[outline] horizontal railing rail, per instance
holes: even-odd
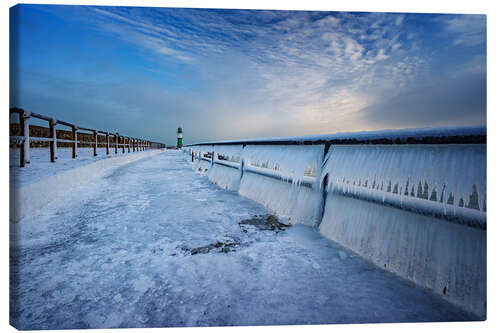
[[[152,149],[160,149],[165,148],[165,144],[144,139],[121,135],[117,132],[105,131],[79,126],[68,122],[33,112],[29,112],[19,108],[10,108],[10,115],[14,114],[18,114],[19,124],[18,135],[10,135],[10,142],[15,145],[19,145],[20,153],[20,157],[19,166],[23,167],[30,163],[30,151],[31,143],[40,142],[38,143],[49,142],[50,154],[50,162],[56,162],[57,156],[58,143],[70,143],[72,150],[72,158],[77,158],[77,153],[78,145],[90,145],[93,149],[93,155],[97,157],[97,147],[106,147],[106,154],[110,155],[110,149],[114,148],[114,153],[118,155],[118,149],[120,146],[122,153],[129,152],[127,153]],[[35,118],[49,122],[49,137],[30,137],[30,119]],[[71,133],[71,139],[66,139],[57,137],[58,132],[55,127],[61,125],[71,128],[71,132],[66,130],[65,132]],[[78,134],[87,136],[91,135],[93,141],[85,141],[82,137],[79,141]],[[98,139],[105,138],[104,141]]]
[[[241,166],[237,163],[227,161],[223,160],[214,160],[214,163],[217,164],[229,167],[236,169],[239,169],[240,167]]]
[[[244,156],[245,149],[252,146],[261,145],[275,146],[280,145],[293,145],[297,146],[306,145],[324,145],[323,161],[316,171],[314,176],[306,175],[299,177],[299,181],[295,181],[296,185],[308,187],[316,191],[321,191],[324,199],[329,191],[338,195],[353,196],[359,199],[376,202],[381,204],[436,217],[482,229],[486,228],[486,207],[467,207],[466,202],[460,206],[441,202],[429,194],[427,200],[417,197],[408,196],[403,205],[401,194],[383,193],[384,191],[361,187],[355,194],[348,192],[343,192],[327,186],[329,174],[323,174],[321,169],[329,158],[330,147],[345,145],[382,145],[401,144],[426,146],[431,145],[448,145],[452,146],[460,145],[464,147],[472,145],[486,145],[486,127],[463,127],[458,128],[401,130],[395,131],[353,133],[329,135],[287,138],[222,141],[206,142],[186,145],[184,150],[190,153],[192,162],[199,161],[209,162],[211,166],[215,164],[235,169],[239,169],[242,177],[245,172],[253,173],[266,177],[294,183],[289,175],[278,170],[254,165],[249,161],[245,161]],[[217,153],[217,146],[226,146],[229,145],[242,145],[238,163],[227,160],[227,156]],[[385,132],[386,138],[382,137]]]

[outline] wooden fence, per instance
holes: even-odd
[[[18,108],[10,108],[10,117],[12,120],[12,114],[18,114],[19,124],[11,123],[10,132],[10,141],[11,145],[20,147],[20,168],[30,163],[30,147],[34,147],[37,143],[41,146],[49,145],[50,151],[50,162],[56,162],[57,158],[57,147],[72,147],[72,158],[76,158],[78,146],[83,147],[89,147],[93,148],[93,154],[97,157],[97,147],[106,147],[106,154],[110,154],[111,149],[117,155],[120,148],[123,153],[165,148],[165,144],[148,140],[120,135],[117,131],[116,133],[81,127],[71,123],[43,115],[31,112]],[[29,124],[31,118],[37,118],[48,122],[49,127],[34,126]],[[62,125],[71,129],[70,131],[64,130],[56,130],[56,125]],[[38,136],[31,136],[34,134]]]

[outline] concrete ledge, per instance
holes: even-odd
[[[20,187],[10,187],[10,221],[15,223],[24,218],[32,215],[50,202],[76,187],[83,185],[123,165],[164,152],[164,149],[158,149],[130,154],[99,160],[94,163],[88,164],[69,170],[60,172],[36,182]]]

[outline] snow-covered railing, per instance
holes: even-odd
[[[323,205],[329,193],[352,197],[440,218],[484,229],[486,225],[486,127],[473,127],[433,128],[351,133],[312,136],[205,142],[185,146],[185,151],[190,153],[191,161],[205,161],[208,170],[215,165],[237,169],[240,179],[231,181],[232,188],[237,190],[244,173],[251,173],[311,188],[321,194]],[[218,171],[218,178],[224,177],[223,171]],[[320,218],[322,214],[315,214]]]
[[[20,151],[20,166],[23,167],[30,162],[30,143],[39,142],[50,142],[50,161],[54,163],[57,159],[57,143],[71,143],[72,151],[72,158],[77,158],[77,152],[78,144],[83,144],[92,145],[94,156],[97,156],[97,150],[98,146],[105,146],[106,150],[106,154],[110,154],[110,149],[114,148],[114,153],[117,154],[120,146],[123,153],[133,151],[141,151],[149,149],[156,149],[165,148],[165,144],[148,140],[121,135],[117,132],[104,131],[82,127],[77,125],[33,112],[28,112],[19,108],[10,108],[10,115],[14,114],[18,114],[19,118],[19,135],[10,135],[10,143],[19,145]],[[30,118],[35,118],[49,122],[49,127],[50,137],[30,137]],[[56,125],[62,125],[71,128],[71,139],[65,139],[57,137]],[[79,132],[86,132],[92,135],[92,141],[77,140]],[[105,142],[99,142],[98,138],[102,136],[105,137]]]

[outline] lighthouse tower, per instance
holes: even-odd
[[[183,138],[182,136],[183,134],[182,129],[180,126],[177,130],[177,148],[182,148],[183,144],[182,142]]]

